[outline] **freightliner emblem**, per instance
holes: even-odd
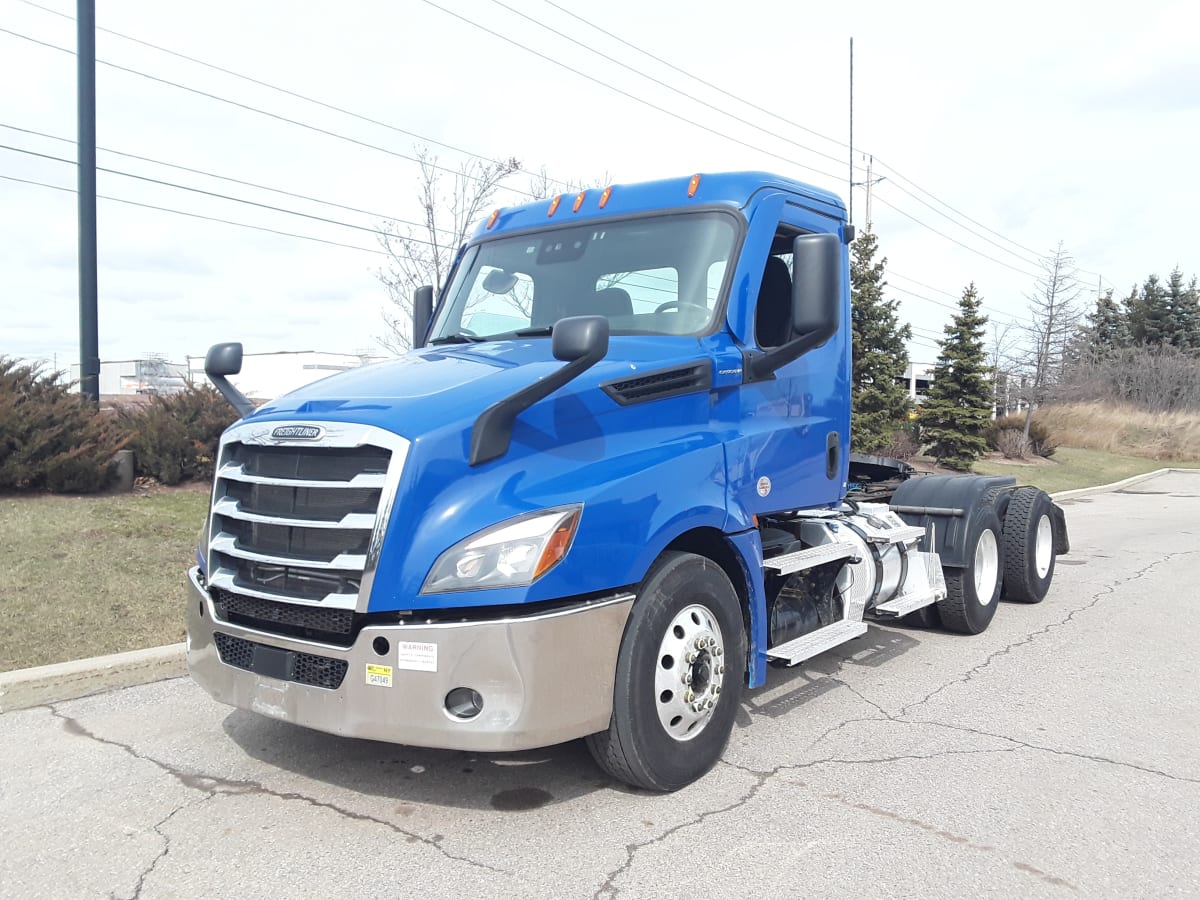
[[[316,440],[322,436],[324,429],[318,426],[310,425],[287,425],[274,428],[270,435],[273,440]]]

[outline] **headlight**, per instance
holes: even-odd
[[[534,582],[564,558],[570,548],[583,506],[574,505],[541,511],[506,521],[459,542],[440,556],[427,577],[421,590],[421,594],[500,587],[524,586]]]

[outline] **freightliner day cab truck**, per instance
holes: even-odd
[[[764,685],[769,663],[792,665],[866,633],[867,621],[919,617],[957,632],[981,633],[996,613],[999,596],[1035,603],[1045,597],[1067,537],[1063,512],[1042,492],[996,477],[915,476],[901,464],[850,457],[851,328],[847,245],[853,238],[841,201],[825,191],[765,173],[733,173],[609,187],[494,212],[461,251],[435,306],[431,288],[415,294],[415,349],[398,360],[334,375],[255,410],[227,379],[240,368],[240,344],[213,346],[205,368],[244,416],[224,434],[188,605],[188,662],[194,678],[218,701],[325,732],[428,747],[483,751],[519,750],[583,737],[600,766],[620,781],[654,790],[676,790],[705,774],[724,750],[743,690]]]

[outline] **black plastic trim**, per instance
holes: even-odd
[[[668,367],[617,380],[602,383],[600,387],[609,397],[622,406],[626,406],[693,393],[710,391],[712,386],[712,366],[707,360],[691,364]]]

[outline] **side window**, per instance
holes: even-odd
[[[776,233],[771,255],[767,259],[756,302],[755,319],[755,340],[761,348],[772,348],[780,346],[791,339],[791,278],[792,258],[790,247],[795,232],[782,226]]]
[[[534,293],[534,283],[528,275],[518,272],[511,273],[496,267],[482,266],[468,296],[462,316],[462,326],[477,335],[491,335],[528,327],[532,316]]]

